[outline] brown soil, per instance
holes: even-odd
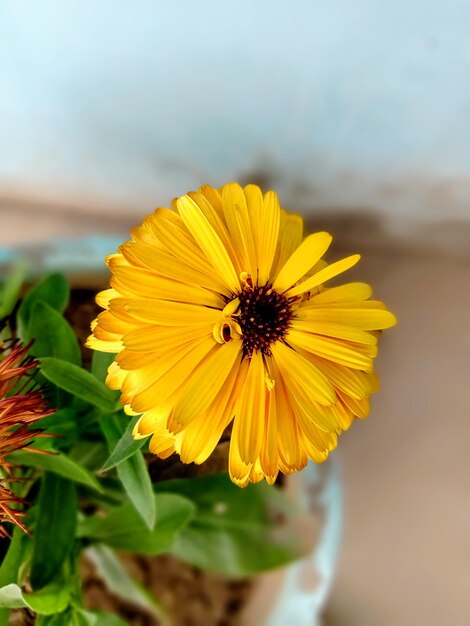
[[[238,624],[240,612],[250,592],[250,580],[229,580],[217,575],[202,571],[181,562],[169,555],[150,557],[122,554],[120,557],[133,577],[158,600],[169,617],[170,626],[234,626]],[[91,564],[88,562],[84,564],[84,594],[86,605],[93,609],[104,609],[117,613],[131,626],[160,626],[161,622],[128,602],[108,592]]]

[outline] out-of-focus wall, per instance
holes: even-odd
[[[209,0],[172,2],[102,0],[27,2],[5,0],[0,8],[0,212],[17,205],[93,208],[116,215],[142,211],[204,182],[219,184],[231,179],[256,178],[279,190],[284,201],[306,210],[313,206],[366,210],[383,216],[396,229],[411,221],[459,220],[470,216],[470,39],[470,3],[454,0],[375,2],[371,0],[319,0],[218,2]]]

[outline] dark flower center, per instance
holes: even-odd
[[[289,302],[286,297],[272,289],[270,284],[260,286],[246,287],[237,295],[240,302],[238,321],[242,330],[244,355],[250,357],[255,349],[267,355],[271,355],[270,347],[272,343],[283,338],[289,328],[292,316],[292,312]]]

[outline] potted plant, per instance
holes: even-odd
[[[97,310],[91,310],[90,293],[69,290],[68,280],[56,272],[22,293],[19,273],[13,273],[3,287],[0,391],[5,413],[0,461],[4,497],[0,575],[0,623],[49,625],[190,624],[279,624],[295,617],[298,624],[311,624],[324,597],[328,580],[313,581],[316,567],[322,569],[321,550],[331,539],[323,526],[320,541],[314,505],[327,507],[333,476],[316,468],[335,447],[338,435],[356,419],[368,416],[369,396],[379,388],[373,365],[379,333],[397,321],[381,302],[371,300],[371,287],[360,282],[331,287],[328,282],[357,263],[359,254],[328,264],[323,258],[332,240],[324,231],[303,237],[301,217],[283,212],[273,191],[263,194],[258,187],[229,184],[218,190],[205,186],[174,201],[172,210],[159,208],[132,231],[132,238],[106,259],[112,274],[109,287],[96,294]],[[83,327],[91,324],[91,333],[83,347]]]

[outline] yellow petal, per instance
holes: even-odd
[[[279,272],[272,287],[279,292],[283,292],[290,288],[312,268],[326,252],[332,240],[331,235],[325,232],[318,232],[306,237],[295,251],[289,258]]]
[[[154,433],[161,436],[165,435],[170,437],[170,434],[166,427],[166,424],[171,407],[170,403],[166,403],[166,404],[146,412],[142,415],[135,425],[132,433],[134,438],[139,439],[146,437]]]
[[[182,433],[181,458],[185,462],[203,463],[212,452],[220,439],[225,429],[233,418],[235,403],[243,386],[247,369],[246,359],[241,365],[233,367],[222,388],[207,411],[201,414],[195,419],[189,423]]]
[[[118,353],[123,347],[122,341],[117,339],[113,340],[106,340],[98,339],[95,335],[90,335],[86,341],[85,346],[92,349],[104,352],[113,353]]]
[[[328,338],[292,329],[288,333],[287,341],[294,346],[297,346],[311,353],[355,369],[366,370],[372,371],[372,359],[362,353],[359,349],[353,348],[347,345],[344,341],[332,338]]]
[[[276,395],[272,389],[267,395],[266,422],[265,431],[265,435],[260,455],[260,463],[263,471],[269,484],[273,484],[276,479],[278,472],[278,431],[277,418]]]
[[[303,356],[288,346],[281,342],[277,342],[272,345],[272,355],[276,363],[283,378],[288,386],[292,385],[304,390],[303,393],[310,395],[314,400],[326,406],[336,403],[336,396],[332,385],[323,373]]]
[[[370,396],[372,392],[372,386],[368,375],[360,371],[351,369],[347,367],[331,361],[310,355],[310,357],[318,368],[324,373],[336,388],[357,399],[361,399]]]
[[[170,326],[142,325],[138,328],[127,333],[123,337],[123,343],[127,349],[136,352],[154,352],[173,351],[186,344],[211,335],[211,330],[207,322],[203,322],[189,326]]]
[[[299,436],[301,445],[308,457],[312,459],[316,463],[322,463],[328,458],[329,454],[329,450],[327,449],[320,451],[315,445],[303,431],[301,431]]]
[[[259,455],[264,436],[266,391],[264,362],[262,354],[254,351],[249,365],[246,380],[236,407],[235,414],[234,428],[232,436],[237,438],[240,457],[245,464],[253,464]]]
[[[252,467],[250,471],[249,477],[249,481],[252,483],[257,483],[264,479],[265,475],[262,469],[259,459],[257,459],[255,463]]]
[[[284,381],[284,386],[289,402],[292,406],[298,422],[302,427],[302,422],[300,412],[300,407],[303,412],[314,425],[323,431],[328,432],[336,432],[339,426],[334,413],[330,410],[330,406],[323,405],[313,399],[307,378],[300,381],[295,379],[285,370],[280,367],[279,368]],[[337,397],[334,393],[335,403],[337,402]]]
[[[116,356],[116,360],[122,369],[127,370],[139,369],[151,364],[157,360],[161,354],[161,351],[148,352],[144,353],[131,351],[125,348]]]
[[[390,311],[359,308],[355,309],[351,307],[345,308],[307,308],[301,309],[298,314],[302,320],[308,320],[314,328],[317,323],[330,323],[350,326],[366,330],[380,330],[389,328],[395,325],[397,321],[395,316]],[[350,340],[356,341],[354,338]]]
[[[176,366],[192,352],[202,343],[207,340],[207,337],[200,337],[196,340],[176,347],[158,351],[153,361],[145,365],[143,364],[137,369],[133,369],[128,371],[121,388],[123,396],[131,398],[147,389],[157,381],[165,376],[172,376],[171,370]]]
[[[106,310],[100,313],[97,318],[98,324],[94,331],[96,335],[98,330],[104,331],[119,336],[128,331],[135,328],[135,324],[130,323],[121,319],[114,315],[112,310]]]
[[[222,197],[218,190],[215,189],[209,185],[204,185],[199,188],[199,193],[204,196],[211,205],[215,210],[219,216],[219,217],[223,218],[223,204]]]
[[[211,338],[203,341],[192,349],[188,354],[175,364],[172,368],[141,393],[131,399],[130,403],[133,410],[140,413],[146,411],[163,403],[175,393],[185,382],[199,364],[215,345],[213,339]]]
[[[303,220],[300,215],[289,214],[281,208],[280,215],[279,240],[272,266],[272,275],[276,276],[282,266],[286,263],[289,258],[300,245],[303,237]]]
[[[348,302],[340,302],[316,304],[316,296],[306,301],[302,302],[302,311],[304,308],[321,309],[327,309],[332,311],[336,309],[367,309],[388,310],[386,306],[383,302],[375,300],[371,300]]]
[[[374,372],[373,372],[366,374],[366,376],[371,390],[371,394],[376,393],[379,391],[380,387],[380,381],[379,376]]]
[[[177,438],[169,433],[165,426],[165,420],[160,420],[155,426],[154,433],[149,443],[149,451],[163,459],[167,458],[176,451],[176,446]]]
[[[249,481],[249,475],[253,464],[247,464],[242,461],[239,449],[239,445],[238,430],[234,422],[234,427],[232,433],[229,450],[229,474],[232,481],[233,482],[240,487],[246,487]]]
[[[351,411],[355,415],[363,419],[369,416],[370,409],[370,403],[368,398],[358,399],[353,398],[341,391],[339,393],[341,399],[344,403]]]
[[[287,291],[286,296],[291,297],[302,294],[318,286],[340,274],[354,266],[360,259],[360,255],[356,254],[331,264],[318,272],[303,282],[295,286]]]
[[[94,326],[92,325],[93,334],[94,338],[99,340],[104,341],[114,342],[119,340],[121,347],[123,342],[120,341],[121,335],[120,333],[116,334],[103,329],[97,322]]]
[[[331,323],[324,321],[311,320],[308,315],[304,321],[303,315],[301,319],[296,319],[292,325],[293,329],[310,333],[343,339],[354,342],[372,345],[377,345],[377,338],[371,334],[363,330],[345,324]],[[298,315],[301,315],[300,310]]]
[[[196,193],[192,192],[187,195],[200,207],[208,221],[222,241],[238,274],[242,271],[242,265],[238,262],[240,261],[238,252],[235,248],[231,239],[226,225],[224,221],[223,211],[218,211],[202,193]]]
[[[259,217],[259,224],[255,235],[258,239],[257,244],[257,254],[258,276],[259,284],[264,285],[269,279],[274,258],[279,235],[280,213],[279,201],[277,196],[274,192],[270,191],[265,194]]]
[[[220,238],[210,224],[197,204],[187,196],[177,199],[177,204],[180,215],[196,241],[222,279],[231,291],[236,292],[240,289],[240,285],[238,277],[228,253]]]
[[[161,232],[158,228],[159,223],[166,221],[176,225],[183,230],[185,234],[189,234],[183,224],[181,218],[175,210],[164,207],[159,207],[155,209],[154,213],[149,215],[144,221],[149,220],[149,231],[154,233],[154,234],[159,240]]]
[[[335,448],[337,444],[337,433],[334,431],[325,431],[318,427],[318,415],[312,416],[303,405],[298,402],[295,396],[291,392],[290,396],[294,411],[301,431],[305,437],[316,450],[321,453],[327,452]],[[309,456],[315,458],[313,451],[310,449],[308,452]],[[335,418],[336,428],[339,432],[340,428]],[[328,407],[327,411],[332,411]],[[318,407],[321,409],[326,407]]]
[[[104,309],[107,309],[110,301],[114,298],[120,295],[113,289],[108,289],[98,293],[95,298],[97,304]]]
[[[170,211],[166,209],[157,209],[154,218],[154,229],[158,235],[163,247],[162,251],[166,250],[173,258],[182,260],[184,263],[205,273],[215,280],[220,280],[218,271],[213,266],[210,260],[205,255],[180,215],[174,211]]]
[[[212,291],[207,290],[193,284],[179,282],[164,276],[160,276],[153,272],[141,268],[131,267],[129,268],[121,267],[116,269],[114,275],[111,280],[111,285],[119,292],[124,295],[147,297],[197,304],[214,307],[223,307],[223,301],[220,295]]]
[[[225,383],[235,363],[239,361],[241,356],[241,341],[230,341],[218,347],[210,353],[205,361],[201,363],[177,401],[172,416],[175,421],[183,425],[187,424],[212,403]]]
[[[242,260],[242,270],[249,272],[255,279],[257,267],[257,259],[253,229],[251,223],[245,196],[241,187],[235,183],[230,183],[223,186],[222,193],[224,215],[230,235],[234,243],[234,246]]]
[[[334,411],[342,430],[344,431],[348,429],[355,418],[355,416],[345,404],[340,400],[339,400],[337,404],[333,407],[332,407]]]
[[[366,300],[372,296],[372,290],[371,286],[365,283],[357,282],[353,282],[332,288],[328,288],[312,297],[311,301],[313,304],[317,304],[341,302],[350,302]]]
[[[112,389],[117,390],[121,388],[121,385],[127,373],[121,369],[118,364],[114,361],[108,368],[106,380],[106,385]]]
[[[206,322],[211,328],[220,318],[220,310],[210,308],[197,305],[154,299],[150,300],[140,299],[129,301],[125,306],[126,311],[131,314],[135,318],[151,324],[159,324],[169,326],[189,326],[191,322],[200,323]]]
[[[257,241],[257,234],[260,230],[261,216],[263,205],[263,195],[261,189],[256,185],[250,184],[245,186],[243,190],[245,196],[248,212],[254,233],[255,241]]]
[[[223,293],[229,294],[230,290],[226,287],[210,265],[208,273],[205,263],[195,267],[185,262],[185,257],[181,259],[174,256],[167,250],[159,250],[154,247],[142,243],[128,242],[121,247],[124,255],[131,260],[133,264],[143,264],[148,268],[153,270],[162,275],[178,281],[209,289]]]
[[[271,365],[276,382],[273,392],[276,394],[279,465],[280,469],[286,474],[301,470],[307,463],[307,457],[301,445],[299,427],[287,395],[282,378],[274,361]]]

